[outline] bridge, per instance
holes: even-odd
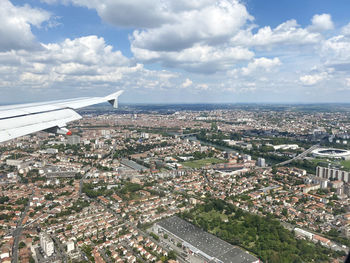
[[[312,146],[311,147],[303,152],[297,156],[291,159],[280,163],[275,166],[283,166],[288,164],[296,160],[301,159],[302,159],[307,156],[307,154],[311,153],[314,150],[320,147],[320,146],[321,145],[317,144]]]
[[[174,134],[175,137],[185,138],[192,137],[199,134],[199,132],[195,133],[191,133],[185,134]]]

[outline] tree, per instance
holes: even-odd
[[[174,250],[170,250],[172,251],[169,251],[168,255],[168,259],[171,259],[176,260],[176,252]]]
[[[9,201],[9,197],[7,196],[1,196],[0,199],[0,204],[4,204],[4,203]]]
[[[285,208],[282,209],[282,214],[287,217],[288,215],[288,210]]]
[[[19,243],[19,249],[21,249],[25,247],[26,246],[24,242],[23,241]]]

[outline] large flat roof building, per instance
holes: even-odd
[[[175,238],[178,242],[182,242],[183,246],[189,249],[193,252],[205,258],[210,262],[227,263],[258,263],[259,259],[240,248],[232,245],[225,241],[209,233],[204,231],[190,223],[176,216],[162,220],[154,225],[154,230],[158,233],[166,233],[170,236]]]

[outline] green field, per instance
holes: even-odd
[[[207,158],[205,159],[197,160],[180,163],[184,166],[192,168],[200,168],[204,166],[213,164],[222,163],[225,161],[215,158]]]
[[[340,163],[343,167],[344,165],[344,168],[350,170],[350,160],[344,160],[340,161]]]
[[[335,165],[339,165],[344,166],[343,170],[350,170],[350,160],[335,160],[319,159],[317,158],[310,161],[316,165],[320,165],[323,166],[328,163]]]

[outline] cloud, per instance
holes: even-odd
[[[31,30],[31,26],[40,27],[45,21],[49,21],[51,16],[49,12],[40,9],[32,8],[28,5],[21,6],[17,6],[13,5],[10,1],[6,0],[1,0],[0,17],[0,51],[4,51],[24,49],[35,49],[40,48],[40,44],[36,40],[36,39]]]
[[[263,57],[261,58],[254,59],[254,61],[249,63],[247,67],[243,67],[242,70],[242,74],[245,75],[249,75],[255,72],[260,70],[261,71],[269,72],[274,68],[281,65],[282,64],[279,58],[268,59],[268,58]]]
[[[298,25],[296,20],[289,20],[279,25],[273,29],[269,26],[261,27],[256,34],[252,34],[252,27],[246,30],[242,30],[237,34],[231,38],[231,43],[234,45],[240,45],[252,47],[264,47],[271,48],[278,45],[297,45],[314,44],[319,42],[322,38],[319,33],[311,33],[306,29],[302,28]]]
[[[308,28],[310,31],[319,32],[330,30],[334,29],[334,25],[332,20],[331,15],[327,14],[323,14],[319,15],[315,14],[317,15],[314,15],[311,21],[312,21],[312,23]]]
[[[58,83],[69,83],[73,86],[79,84],[93,82],[111,82],[119,80],[123,74],[134,71],[140,70],[143,66],[134,64],[127,58],[122,55],[120,51],[113,51],[112,47],[106,44],[103,38],[99,38],[96,36],[88,36],[75,39],[67,39],[60,43],[50,44],[42,44],[42,49],[31,51],[20,50],[16,51],[0,52],[0,60],[3,66],[10,68],[13,72],[8,77],[12,77],[14,85],[31,85],[32,87],[45,88]]]
[[[209,85],[207,84],[198,84],[197,86],[196,84],[196,89],[200,90],[205,91],[209,89]]]
[[[254,53],[245,48],[237,47],[223,47],[219,48],[206,45],[205,46],[199,45],[194,45],[196,46],[176,52],[157,52],[144,49],[139,49],[132,46],[131,49],[137,59],[144,62],[161,62],[164,66],[182,68],[190,72],[207,73],[215,73],[215,72],[229,69],[239,62],[248,61],[254,57]]]
[[[120,51],[107,44],[103,38],[93,35],[71,39],[67,39],[58,43],[42,44],[41,50],[13,50],[0,53],[0,88],[2,95],[1,102],[16,101],[23,102],[23,98],[36,100],[39,93],[41,99],[57,97],[62,98],[79,96],[108,94],[117,88],[143,93],[147,90],[153,90],[157,91],[174,89],[182,83],[186,83],[185,78],[177,73],[170,72],[165,70],[148,70],[141,64],[124,56]],[[18,94],[22,94],[19,99]]]
[[[348,23],[348,24],[344,26],[341,30],[341,33],[346,36],[350,36],[350,23]]]
[[[45,56],[39,56],[36,58],[40,61],[44,60],[47,61],[52,61],[62,63],[68,63],[72,61],[85,65],[94,65],[99,64],[107,66],[119,66],[128,65],[129,59],[122,55],[121,51],[113,51],[113,47],[111,45],[107,45],[102,37],[98,37],[94,35],[90,36],[82,37],[74,39],[65,39],[62,43],[56,44],[48,44],[43,46],[46,50]]]
[[[183,82],[181,86],[184,88],[186,88],[192,85],[194,83],[189,79],[188,78],[184,81],[186,82]]]
[[[342,35],[338,35],[328,39],[322,43],[321,52],[321,54],[327,62],[325,63],[329,64],[348,63],[349,63],[350,57],[350,37],[349,37]]]
[[[256,25],[243,0],[106,0],[40,0],[47,4],[57,4],[72,5],[96,10],[102,21],[116,27],[117,33],[119,28],[128,28],[132,58],[126,57],[118,50],[118,46],[111,46],[100,36],[91,36],[79,37],[48,44],[38,43],[32,32],[33,27],[44,28],[53,24],[53,16],[46,11],[26,6],[14,6],[8,0],[4,0],[6,12],[0,9],[0,22],[6,26],[0,29],[0,87],[2,91],[12,89],[25,94],[36,88],[45,94],[45,90],[53,91],[103,93],[116,85],[120,88],[124,88],[145,94],[152,92],[158,96],[158,92],[164,91],[165,98],[176,93],[180,87],[187,94],[216,94],[220,96],[226,92],[238,94],[260,94],[270,100],[271,93],[290,94],[312,90],[312,86],[327,81],[328,89],[337,89],[336,85],[347,86],[350,69],[350,23],[340,29],[332,31],[334,24],[329,14],[317,14],[312,17],[309,26],[303,27],[296,20],[292,19],[273,27]],[[148,70],[143,64],[154,64],[155,68],[165,67],[174,71],[162,70]],[[13,16],[18,23],[9,24]],[[320,85],[319,91],[326,88]]]
[[[308,75],[304,75],[299,78],[303,85],[310,86],[312,86],[319,83],[325,79],[327,78],[328,74],[325,72],[321,72],[323,73]]]
[[[213,45],[225,42],[245,24],[248,20],[252,19],[245,7],[237,1],[230,2],[225,0],[220,0],[200,9],[177,13],[176,20],[169,24],[163,25],[159,27],[151,29],[139,31],[134,31],[131,41],[133,46],[137,48],[155,51],[177,51],[189,48],[198,43]]]
[[[131,49],[136,59],[144,63],[150,63],[159,62],[166,67],[181,68],[191,72],[205,73],[213,73],[220,71],[229,69],[239,61],[252,59],[254,53],[243,47],[227,45],[229,39],[241,29],[247,22],[253,19],[247,11],[244,5],[237,1],[220,0],[216,2],[212,1],[196,1],[189,1],[185,5],[174,4],[174,1],[163,1],[173,13],[173,17],[177,17],[170,23],[164,24],[158,27],[142,30],[135,30],[130,38],[131,44]]]
[[[70,3],[74,5],[81,6],[96,10],[102,20],[117,27],[128,27],[136,30],[130,35],[131,49],[136,59],[143,63],[160,62],[165,66],[182,68],[186,70],[204,73],[220,71],[234,65],[239,60],[252,58],[252,52],[243,47],[228,45],[228,40],[249,22],[254,19],[248,12],[244,4],[237,0],[220,0],[216,1],[204,0],[181,0],[177,1],[169,0],[120,0],[116,1],[104,0],[61,0],[60,3]],[[48,3],[59,2],[51,0],[43,0]],[[191,55],[192,51],[197,57]]]

